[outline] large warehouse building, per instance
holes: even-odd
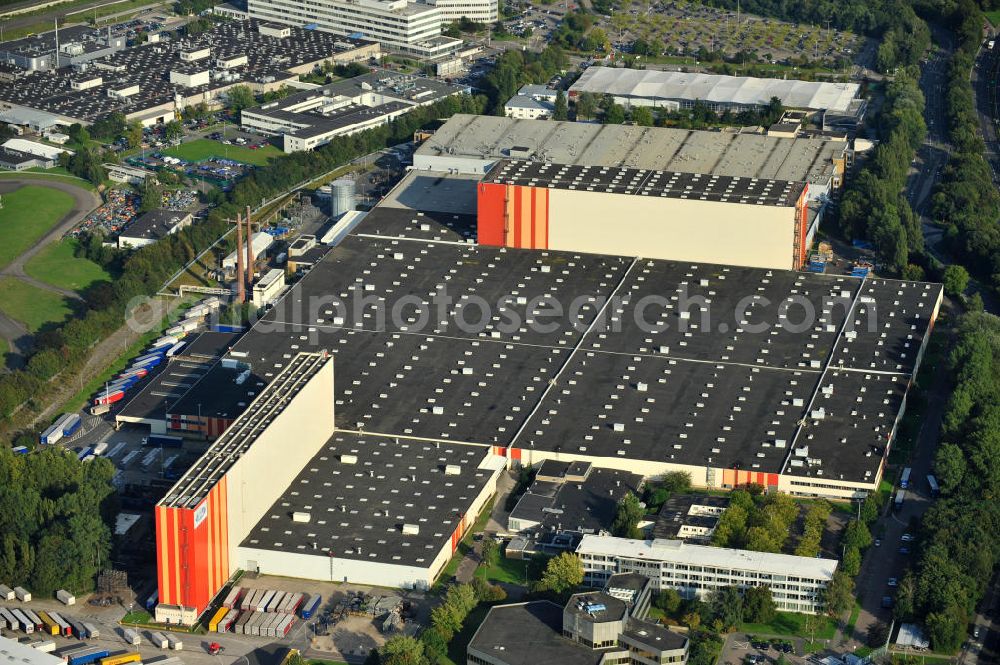
[[[478,240],[481,245],[623,255],[792,270],[800,268],[806,261],[809,244],[808,186],[793,182],[633,169],[576,166],[512,160],[499,163],[479,185],[478,212]]]
[[[611,95],[618,104],[628,107],[635,106],[659,107],[671,111],[693,107],[696,103],[701,103],[718,112],[729,110],[735,112],[764,108],[774,96],[779,99],[785,109],[800,110],[811,114],[828,112],[842,118],[853,117],[855,125],[862,120],[866,107],[864,100],[859,98],[860,85],[855,83],[816,82],[788,79],[741,77],[711,74],[593,66],[587,69],[569,89],[569,98],[573,99],[585,92],[599,96]]]

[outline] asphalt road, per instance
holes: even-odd
[[[33,246],[0,271],[0,275],[15,277],[40,288],[56,292],[66,297],[78,298],[77,294],[45,284],[27,276],[24,271],[24,264],[46,245],[59,240],[67,232],[75,226],[91,211],[102,203],[96,194],[67,182],[37,178],[11,178],[0,180],[0,194],[8,193],[27,185],[48,187],[69,194],[74,200],[73,208],[64,216],[60,223],[55,226]],[[15,368],[22,366],[24,357],[30,352],[32,345],[30,333],[22,323],[0,312],[0,336],[8,342],[11,351],[7,354],[7,366]]]

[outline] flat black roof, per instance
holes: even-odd
[[[258,33],[258,20],[229,20],[216,23],[205,32],[164,42],[129,47],[92,61],[88,76],[97,75],[104,79],[101,87],[78,91],[69,88],[68,81],[76,76],[70,68],[62,68],[55,72],[33,72],[12,82],[0,83],[0,101],[45,111],[91,122],[116,110],[129,114],[173,103],[176,89],[187,97],[239,83],[265,83],[297,77],[287,70],[304,64],[326,60],[333,54],[370,43],[338,36],[321,31],[292,27],[289,38],[272,37]],[[211,67],[215,59],[236,56],[246,54],[249,63],[230,70],[240,78],[232,80],[217,79],[206,85],[190,88],[180,88],[169,83],[170,70],[199,70]],[[190,63],[180,60],[180,53],[211,47],[211,57]],[[140,89],[137,94],[124,98],[108,97],[105,89],[119,89],[136,84]],[[60,43],[67,41],[60,29]],[[9,47],[0,43],[0,53]]]
[[[448,212],[418,211],[409,209],[378,206],[368,213],[355,230],[354,235],[369,235],[390,238],[418,240],[435,242],[470,243],[476,236],[476,215]]]
[[[788,207],[794,207],[803,191],[804,183],[745,177],[734,177],[709,174],[674,172],[607,166],[584,166],[508,159],[497,162],[485,177],[484,182],[571,190],[674,198]]]
[[[583,482],[570,481],[558,483],[535,480],[510,513],[511,518],[540,522],[541,530],[566,531],[584,533],[598,533],[610,530],[616,514],[618,502],[629,492],[638,494],[643,480],[641,475],[613,469],[593,468]]]
[[[179,211],[164,209],[154,209],[142,215],[127,227],[120,235],[126,238],[139,238],[153,240],[158,240],[170,234],[174,228],[185,220],[191,218],[191,213],[186,211]]]
[[[624,601],[599,591],[592,591],[571,595],[563,610],[583,620],[594,623],[601,623],[611,621],[620,621],[624,619],[628,611],[628,606]]]
[[[468,648],[488,655],[510,665],[537,665],[542,662],[548,665],[598,665],[605,652],[601,650],[594,650],[562,636],[563,608],[549,601],[536,601],[527,603],[492,607],[471,641]]]
[[[241,547],[294,552],[301,554],[379,562],[428,568],[451,537],[473,500],[478,496],[496,471],[480,467],[491,454],[489,449],[461,445],[403,441],[378,436],[338,433],[318,452],[242,542]],[[293,522],[292,514],[309,513],[309,522]],[[404,524],[416,527],[417,533],[404,533]]]
[[[670,630],[665,626],[642,620],[631,618],[626,623],[626,628],[622,634],[627,637],[662,651],[673,651],[683,649],[688,642],[688,638],[682,633]]]
[[[414,220],[413,211],[377,209],[292,288],[234,347],[235,355],[251,365],[252,377],[237,387],[234,370],[216,368],[170,412],[234,418],[296,351],[329,350],[335,357],[336,420],[340,429],[532,449],[611,459],[621,458],[749,470],[865,482],[877,474],[889,433],[941,290],[940,285],[888,280],[561,252],[500,248],[374,235],[369,220]],[[492,308],[484,326],[478,326],[482,301]],[[550,316],[556,303],[563,307],[563,316]],[[442,307],[434,293],[451,297]]]

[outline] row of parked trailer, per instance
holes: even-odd
[[[16,586],[12,588],[4,584],[0,584],[0,600],[5,600],[9,601],[17,599],[22,602],[30,602],[32,598],[32,594],[22,587]]]
[[[231,632],[244,635],[281,638],[287,635],[296,621],[295,614],[268,613],[253,611],[242,611],[235,608],[231,609],[222,607],[216,612],[209,624],[209,630],[213,632]]]
[[[79,621],[62,615],[54,611],[41,611],[37,612],[26,608],[6,608],[0,607],[0,628],[23,632],[28,635],[38,632],[53,636],[74,637],[81,639],[94,639],[100,636],[100,632],[93,624]]]
[[[65,437],[71,436],[77,432],[82,425],[82,418],[78,413],[63,414],[47,429],[40,436],[40,443],[44,445],[50,445],[56,443]]]
[[[166,330],[166,334],[153,342],[144,355],[137,357],[129,368],[122,372],[94,396],[91,412],[95,414],[106,413],[111,405],[123,399],[127,391],[148,375],[151,371],[164,362],[177,355],[187,343],[181,339],[188,334],[195,331],[203,324],[206,317],[221,308],[221,300],[212,296],[186,312],[186,318],[176,325]]]
[[[295,592],[285,592],[273,590],[257,589],[244,589],[240,587],[234,587],[227,595],[222,604],[226,608],[268,613],[295,614],[308,598],[306,594]]]

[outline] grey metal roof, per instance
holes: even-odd
[[[771,97],[778,97],[786,108],[799,109],[844,111],[858,94],[861,86],[853,83],[813,82],[789,79],[773,79],[653,70],[637,70],[608,67],[590,67],[570,89],[571,92],[587,92],[637,98],[671,100],[703,101],[744,105],[766,105]]]

